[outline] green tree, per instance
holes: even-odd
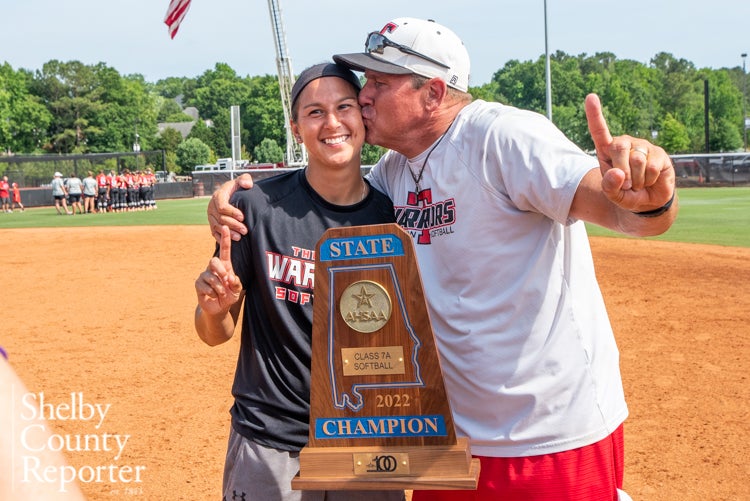
[[[710,145],[711,151],[726,152],[738,150],[743,146],[742,131],[742,93],[734,84],[727,70],[707,71],[700,71],[709,82],[710,87],[709,100],[710,121],[711,125]]]
[[[188,122],[193,120],[193,118],[183,112],[182,107],[178,104],[176,100],[159,96],[155,97],[155,103],[158,110],[156,119],[160,122]]]
[[[59,153],[81,153],[89,151],[88,142],[101,130],[93,123],[95,116],[103,110],[100,98],[103,89],[97,83],[92,70],[78,61],[73,61],[65,63],[54,60],[45,64],[37,75],[38,89],[42,98],[55,119],[50,134],[50,144],[46,147],[51,151]]]
[[[208,146],[216,157],[216,153],[212,146],[216,141],[215,137],[218,133],[213,126],[209,127],[203,120],[200,120],[195,123],[187,137],[187,139],[193,138],[198,139]]]
[[[477,87],[470,87],[468,92],[472,95],[473,99],[479,99],[490,102],[497,101],[498,91],[498,85],[495,81],[490,81],[490,82],[481,86]]]
[[[723,116],[712,121],[712,125],[713,132],[710,136],[710,145],[711,151],[718,152],[729,152],[739,150],[743,145],[743,138],[737,128],[736,121]]]
[[[210,161],[211,151],[208,145],[196,138],[189,138],[177,146],[176,155],[176,163],[179,168],[174,171],[178,173],[185,172],[192,172],[195,166],[208,163]]]
[[[495,73],[492,80],[497,84],[495,100],[517,107],[544,113],[546,108],[546,89],[544,67],[544,61],[535,63],[530,61],[522,62],[514,59],[506,63],[502,69]]]
[[[593,150],[594,148],[589,132],[584,109],[582,104],[574,105],[553,105],[552,115],[554,124],[572,141],[584,150]]]
[[[46,138],[46,131],[52,121],[52,116],[36,96],[30,93],[29,87],[32,77],[27,71],[14,71],[8,63],[4,63],[0,68],[0,152],[13,153],[33,153],[39,151]]]
[[[658,136],[658,143],[667,153],[674,154],[689,152],[690,146],[690,139],[687,128],[668,112],[661,125],[661,130]]]
[[[175,152],[177,148],[183,141],[182,135],[176,130],[170,127],[167,127],[160,133],[155,142],[156,149],[162,149],[168,152],[170,151]]]
[[[580,66],[581,62],[581,56],[577,57],[569,56],[558,50],[550,59],[551,81],[555,83],[552,91],[553,101],[553,106],[576,107],[582,109],[582,105],[586,94],[584,83],[583,73]],[[541,57],[536,63],[541,66],[544,62]],[[553,120],[557,124],[556,115],[553,109]],[[545,90],[545,102],[546,100],[546,88]]]
[[[585,150],[593,148],[590,138],[583,105],[585,96],[587,94],[581,64],[584,56],[572,57],[558,51],[551,57],[550,66],[553,84],[552,91],[552,119],[556,126],[569,138]],[[538,64],[542,63],[541,59]]]
[[[176,172],[180,169],[177,163],[177,150],[179,146],[183,141],[182,135],[175,129],[168,127],[160,133],[156,140],[154,146],[157,149],[161,149],[165,151],[166,170]]]
[[[206,71],[197,79],[193,88],[185,86],[187,103],[197,108],[202,118],[211,120],[213,130],[211,136],[202,138],[220,157],[231,157],[231,127],[230,110],[231,106],[240,106],[241,110],[247,107],[250,99],[250,84],[248,79],[242,79],[227,65],[223,63],[218,63],[213,70]],[[241,122],[242,128],[247,121],[242,117]]]
[[[622,133],[638,137],[650,139],[651,131],[655,129],[657,117],[661,115],[660,108],[655,96],[660,92],[660,83],[656,70],[636,61],[628,60],[618,60],[614,65],[615,69],[610,86],[618,90],[610,96],[607,96],[610,109],[618,118],[622,126]]]
[[[14,70],[6,63],[0,67],[0,152],[31,153],[45,150],[61,153],[131,151],[137,132],[142,150],[161,149],[168,138],[157,135],[157,121],[189,120],[182,110],[183,104],[197,107],[201,117],[188,138],[198,139],[209,147],[209,160],[231,155],[230,106],[240,105],[241,121],[240,141],[246,152],[252,152],[268,138],[283,150],[287,138],[277,76],[240,77],[229,65],[220,62],[197,78],[171,77],[151,84],[140,75],[123,75],[103,64],[88,66],[77,61],[63,62],[51,60],[38,71]],[[551,56],[553,121],[572,140],[587,151],[592,148],[584,114],[583,96],[592,92],[600,94],[611,133],[650,138],[652,130],[659,130],[658,142],[671,152],[704,151],[704,81],[710,83],[709,126],[712,151],[732,151],[742,147],[742,88],[745,76],[740,68],[697,70],[692,63],[663,52],[656,54],[647,65],[633,60],[619,60],[610,52],[572,56],[559,51]],[[475,98],[504,103],[544,114],[546,110],[545,66],[543,56],[531,61],[509,61],[494,74],[490,83],[469,90]],[[367,146],[362,151],[364,164],[372,164],[383,154],[382,148]],[[168,163],[177,166],[176,146],[165,147]],[[266,155],[268,142],[260,150]],[[690,141],[685,147],[685,133]]]
[[[156,109],[146,83],[141,75],[132,75],[124,78],[115,70],[101,63],[94,66],[87,66],[77,61],[62,62],[54,60],[45,64],[42,70],[36,72],[32,84],[33,92],[39,96],[54,118],[48,132],[50,140],[44,149],[61,153],[113,151],[129,151],[135,141],[135,134],[139,133],[142,150],[149,149],[156,131]]]
[[[162,97],[173,100],[184,95],[186,83],[191,80],[186,77],[170,77],[158,81],[153,86],[153,91]]]
[[[98,123],[102,131],[91,146],[92,151],[128,151],[133,147],[136,132],[139,136],[139,142],[142,150],[153,150],[157,132],[156,121],[158,109],[155,103],[155,96],[148,91],[148,85],[141,75],[130,75],[123,77],[113,69],[101,66],[96,71],[104,91],[102,98],[105,108],[98,116]]]
[[[704,123],[703,82],[693,64],[687,60],[675,58],[672,54],[660,52],[651,59],[651,65],[657,72],[657,77],[660,81],[659,91],[657,100],[659,108],[663,111],[663,115],[658,119],[662,121],[668,112],[673,118],[685,126],[690,137],[691,144],[690,149],[694,151],[702,151],[704,140]]]
[[[253,156],[256,161],[260,163],[274,163],[283,162],[285,150],[274,140],[269,138],[265,138],[261,142],[253,151]]]
[[[380,146],[372,145],[365,143],[362,150],[361,155],[361,163],[363,166],[368,165],[373,165],[384,155],[387,150]]]
[[[651,65],[658,71],[662,83],[661,104],[664,109],[671,113],[677,110],[685,110],[691,108],[696,91],[696,69],[692,63],[683,59],[676,59],[671,53],[660,52],[651,59]],[[679,114],[674,117],[680,120]]]
[[[249,80],[250,93],[246,105],[241,107],[241,120],[243,127],[247,132],[247,136],[243,135],[242,139],[251,151],[266,138],[272,139],[281,145],[286,145],[286,126],[284,122],[284,114],[280,94],[278,79],[269,75],[261,77],[254,77]]]

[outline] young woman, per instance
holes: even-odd
[[[320,64],[307,69],[299,77],[292,90],[292,129],[298,141],[306,145],[309,157],[308,167],[257,182],[254,189],[238,193],[232,202],[243,211],[249,234],[236,243],[231,241],[228,228],[224,227],[219,249],[195,283],[198,300],[195,316],[195,327],[201,339],[212,347],[231,338],[243,303],[242,340],[233,389],[232,426],[225,466],[224,493],[226,500],[236,496],[246,500],[403,500],[404,491],[292,491],[290,482],[299,469],[298,453],[308,440],[309,409],[314,251],[325,230],[332,227],[394,222],[393,206],[387,197],[372,188],[361,176],[360,158],[365,132],[357,99],[359,81],[353,73],[335,64]],[[281,276],[276,262],[311,272]]]

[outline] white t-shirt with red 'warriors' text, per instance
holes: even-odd
[[[464,108],[428,159],[420,181],[421,191],[416,194],[414,178],[422,167],[430,149],[410,160],[391,150],[369,173],[373,185],[393,198],[397,222],[413,235],[426,297],[458,434],[470,437],[472,454],[502,457],[532,456],[574,449],[603,439],[623,422],[627,414],[619,367],[619,354],[596,277],[584,223],[567,217],[576,190],[585,173],[598,166],[597,160],[579,149],[543,116],[496,103],[476,101]]]

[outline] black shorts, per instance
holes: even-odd
[[[80,202],[81,196],[81,194],[69,194],[69,203],[76,203]]]

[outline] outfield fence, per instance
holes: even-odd
[[[21,189],[22,202],[29,207],[54,205],[50,184],[55,172],[61,172],[65,178],[71,173],[84,178],[89,170],[95,174],[102,171],[144,170],[149,167],[153,171],[164,170],[164,150],[154,151],[68,155],[0,156],[0,174],[8,177],[10,183],[16,182]],[[703,186],[750,186],[750,153],[722,153],[718,154],[684,154],[671,156],[675,167],[678,187]],[[250,173],[256,180],[296,169],[282,167],[233,170],[194,171],[187,182],[158,182],[154,188],[154,199],[198,197],[210,195],[223,183],[245,173]],[[362,166],[363,174],[369,171],[370,166]]]
[[[60,172],[65,178],[73,174],[82,179],[91,171],[95,175],[101,171],[105,173],[115,172],[120,173],[126,169],[133,171],[150,169],[154,172],[165,170],[165,154],[163,150],[153,150],[149,151],[58,155],[18,155],[0,156],[0,172],[9,178],[9,182],[16,182],[20,188],[42,188],[50,184],[55,172]]]
[[[672,155],[671,158],[675,166],[678,187],[701,186],[750,186],[750,153],[727,153],[725,154],[706,154]],[[192,173],[195,195],[209,195],[223,183],[245,173],[250,173],[256,180],[292,170],[288,168],[268,168],[256,169],[229,170],[218,169],[209,171],[196,171]],[[369,170],[371,166],[362,166],[363,175]]]
[[[750,153],[727,153],[725,154],[705,154],[675,155],[671,156],[675,167],[678,186],[745,186],[750,185]]]

